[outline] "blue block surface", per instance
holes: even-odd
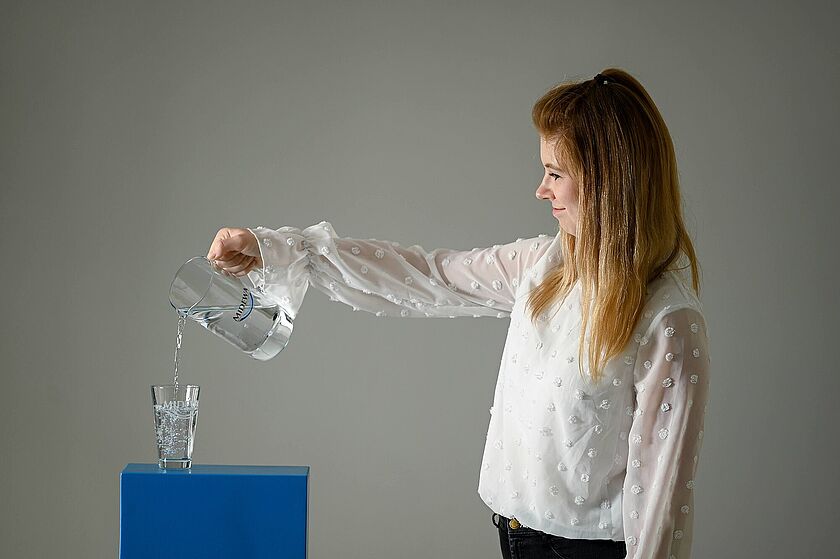
[[[120,473],[120,559],[180,558],[239,558],[306,559],[308,552],[308,492],[309,466],[194,465],[186,470],[163,470],[155,464],[129,463]]]

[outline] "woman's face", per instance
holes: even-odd
[[[560,209],[551,209],[561,228],[568,233],[576,236],[578,217],[578,185],[569,174],[563,161],[558,161],[555,151],[556,142],[547,142],[541,135],[540,140],[540,152],[544,174],[542,180],[536,191],[536,198],[549,200],[551,207]]]

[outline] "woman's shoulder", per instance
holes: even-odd
[[[689,277],[681,270],[670,270],[665,272],[648,284],[647,296],[641,318],[643,330],[647,330],[660,320],[664,315],[686,309],[684,312],[698,313],[701,317],[704,313],[702,303],[691,287]]]

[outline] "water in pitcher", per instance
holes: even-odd
[[[288,319],[281,320],[281,313],[285,312],[276,304],[258,304],[244,312],[242,305],[216,306],[196,305],[192,307],[178,309],[179,316],[184,316],[188,312],[190,317],[203,327],[228,341],[248,354],[275,355],[288,341],[288,331],[280,326],[289,325]]]

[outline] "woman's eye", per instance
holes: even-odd
[[[556,178],[554,179],[558,179],[560,178],[559,175],[553,173],[549,173],[549,176]]]

